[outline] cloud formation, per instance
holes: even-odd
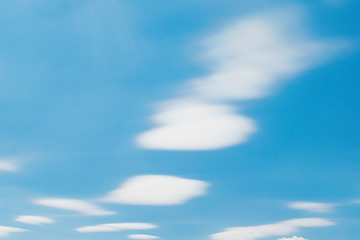
[[[27,231],[27,230],[19,228],[11,227],[4,226],[0,226],[0,237],[3,237],[8,236],[12,233],[23,232]]]
[[[325,213],[332,212],[334,207],[338,204],[323,203],[317,202],[292,202],[288,204],[288,207],[293,209],[304,210],[310,212]]]
[[[288,238],[282,238],[277,240],[308,240],[302,237],[292,236],[294,237]]]
[[[17,165],[10,161],[0,161],[0,171],[7,171],[12,172],[19,171],[19,167]]]
[[[279,236],[283,236],[296,233],[300,228],[307,227],[322,227],[331,226],[335,224],[329,220],[318,218],[301,218],[299,219],[293,219],[280,222],[272,224],[260,225],[256,226],[238,227],[227,228],[224,232],[213,234],[209,237],[213,240],[254,240],[264,238],[274,237]]]
[[[146,240],[159,239],[159,237],[151,235],[141,234],[133,234],[126,236],[130,239]]]
[[[45,199],[39,199],[34,201],[34,203],[40,205],[50,207],[79,212],[88,215],[98,216],[111,215],[116,214],[115,212],[109,211],[106,210],[94,204],[87,201],[74,199],[58,198],[49,198]]]
[[[172,176],[162,175],[139,175],[131,178],[127,180],[117,189],[111,192],[101,200],[101,201],[124,204],[145,205],[172,205],[181,204],[195,197],[204,195],[209,184],[203,181],[189,179]]]
[[[137,136],[135,140],[140,147],[149,149],[166,150],[211,150],[224,148],[245,142],[257,130],[252,120],[236,112],[232,106],[232,100],[242,101],[260,98],[270,95],[281,84],[286,80],[318,64],[328,58],[335,50],[337,45],[332,42],[314,40],[308,36],[301,24],[300,10],[293,8],[284,8],[279,10],[255,15],[236,21],[229,26],[206,38],[201,43],[203,50],[200,57],[209,70],[207,75],[187,80],[183,90],[185,94],[178,99],[168,101],[160,105],[152,119],[156,127]]]
[[[146,230],[151,229],[158,228],[158,226],[153,224],[147,223],[113,223],[109,224],[103,224],[92,226],[87,226],[78,228],[75,230],[82,233],[99,232],[112,232],[130,230]]]
[[[24,216],[19,216],[14,219],[16,221],[24,223],[38,225],[45,224],[49,224],[54,223],[54,220],[50,218],[41,216],[34,216],[22,215]]]

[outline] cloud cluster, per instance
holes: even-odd
[[[117,189],[111,192],[101,200],[103,201],[115,203],[141,205],[172,205],[181,204],[192,198],[199,196],[204,195],[209,184],[203,181],[189,179],[172,176],[162,175],[141,175],[130,178],[126,181]]]
[[[302,210],[310,212],[325,213],[332,212],[334,207],[338,204],[325,203],[315,202],[292,202],[288,204],[288,207],[294,209]]]
[[[116,214],[115,212],[109,211],[106,210],[92,203],[87,201],[74,199],[60,198],[47,198],[45,199],[39,199],[34,201],[34,203],[39,205],[56,208],[74,211],[82,213],[88,215],[98,216],[102,216]]]
[[[260,225],[256,226],[238,227],[227,228],[224,232],[217,233],[210,236],[212,240],[253,240],[270,237],[283,236],[296,233],[300,228],[307,227],[320,227],[331,226],[335,224],[328,220],[320,218],[301,218],[299,219],[293,219],[280,222],[272,224]]]
[[[19,228],[11,227],[4,226],[0,226],[0,237],[8,236],[12,233],[23,232],[27,231],[27,230]]]
[[[231,101],[236,100],[242,101],[265,97],[270,94],[284,81],[312,67],[326,59],[336,48],[334,43],[314,40],[307,35],[301,25],[300,12],[295,8],[285,8],[276,11],[260,14],[239,20],[222,30],[205,39],[200,43],[204,47],[201,58],[210,71],[207,75],[188,80],[184,92],[186,92],[181,98],[168,101],[160,105],[152,119],[157,126],[153,129],[139,134],[135,140],[140,147],[149,149],[166,150],[208,150],[219,149],[242,143],[257,130],[252,120],[237,113],[233,107]]]
[[[45,224],[49,224],[54,223],[54,220],[50,218],[41,216],[34,216],[22,215],[24,216],[19,216],[15,218],[15,222],[16,221],[29,224],[38,225]]]
[[[158,228],[158,226],[153,224],[147,223],[113,223],[109,224],[102,224],[98,225],[81,227],[76,229],[76,231],[83,233],[96,232],[112,232],[130,230],[146,230],[151,229]]]

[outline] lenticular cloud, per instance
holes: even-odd
[[[211,150],[224,148],[245,142],[256,130],[254,122],[235,110],[231,101],[245,101],[264,97],[269,95],[284,81],[324,61],[340,46],[336,43],[314,40],[307,35],[300,23],[301,18],[298,9],[287,8],[276,11],[248,17],[237,21],[203,40],[201,44],[204,48],[201,58],[211,71],[206,75],[187,80],[186,88],[182,91],[187,93],[176,100],[170,100],[160,105],[152,119],[157,126],[136,136],[136,143],[142,148],[162,150]]]

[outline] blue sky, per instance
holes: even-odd
[[[1,113],[0,126],[0,239],[107,240],[120,239],[263,240],[358,240],[360,220],[360,157],[359,144],[360,136],[358,104],[360,100],[359,67],[359,3],[353,0],[272,1],[226,0],[195,1],[125,0],[52,0],[5,0],[0,2],[0,109]]]

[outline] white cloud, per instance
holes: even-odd
[[[301,219],[293,219],[280,222],[272,224],[253,226],[241,227],[236,227],[228,228],[223,232],[217,233],[210,236],[212,240],[253,240],[272,237],[289,235],[294,233],[300,230],[300,228],[307,227],[320,227],[331,226],[335,224],[329,220],[318,218],[303,218]]]
[[[0,161],[0,171],[7,171],[14,172],[19,170],[18,166],[12,162],[10,161]]]
[[[24,216],[19,216],[15,218],[15,222],[16,221],[24,223],[38,225],[45,224],[49,224],[54,223],[54,220],[50,218],[46,217],[38,216],[30,216],[22,215]]]
[[[288,207],[293,209],[304,210],[309,212],[313,212],[324,213],[332,212],[334,207],[337,205],[335,204],[326,203],[314,202],[292,202],[288,204]]]
[[[154,122],[159,123],[159,127],[143,133],[138,136],[136,140],[139,145],[145,148],[154,149],[177,150],[206,150],[217,149],[238,144],[247,140],[250,134],[256,131],[256,127],[252,120],[246,117],[238,115],[230,105],[211,104],[186,100],[179,100],[163,104],[159,113],[153,117]]]
[[[56,208],[75,211],[78,212],[88,215],[100,216],[107,215],[111,215],[116,213],[114,212],[108,211],[94,204],[87,201],[74,199],[56,198],[49,198],[47,199],[39,199],[34,201],[34,203],[39,205]]]
[[[268,96],[283,82],[323,61],[342,46],[331,42],[313,40],[307,35],[301,23],[300,12],[294,8],[284,8],[279,10],[252,16],[236,21],[229,26],[204,39],[201,43],[204,49],[201,58],[210,71],[207,75],[188,80],[184,90],[185,94],[179,100],[167,102],[159,108],[152,120],[158,125],[153,129],[138,135],[135,140],[140,147],[151,149],[166,150],[208,150],[224,148],[245,142],[257,130],[252,120],[236,113],[231,106],[234,100],[244,101]]]
[[[130,239],[146,240],[159,239],[159,237],[151,235],[141,234],[133,234],[126,236]]]
[[[158,226],[153,224],[147,223],[113,223],[109,224],[103,224],[92,226],[81,227],[76,229],[76,231],[83,233],[96,232],[112,232],[130,230],[146,230],[151,229],[158,228]]]
[[[288,238],[282,238],[277,240],[308,240],[302,237],[292,236],[294,237]]]
[[[141,175],[130,178],[126,181],[117,189],[111,192],[104,198],[101,200],[108,202],[139,205],[172,205],[181,204],[195,197],[204,195],[209,184],[203,181],[189,179],[172,176],[162,175]]]
[[[0,226],[0,237],[8,236],[12,233],[20,232],[24,232],[27,231],[27,230],[19,228],[10,227],[4,226]]]

